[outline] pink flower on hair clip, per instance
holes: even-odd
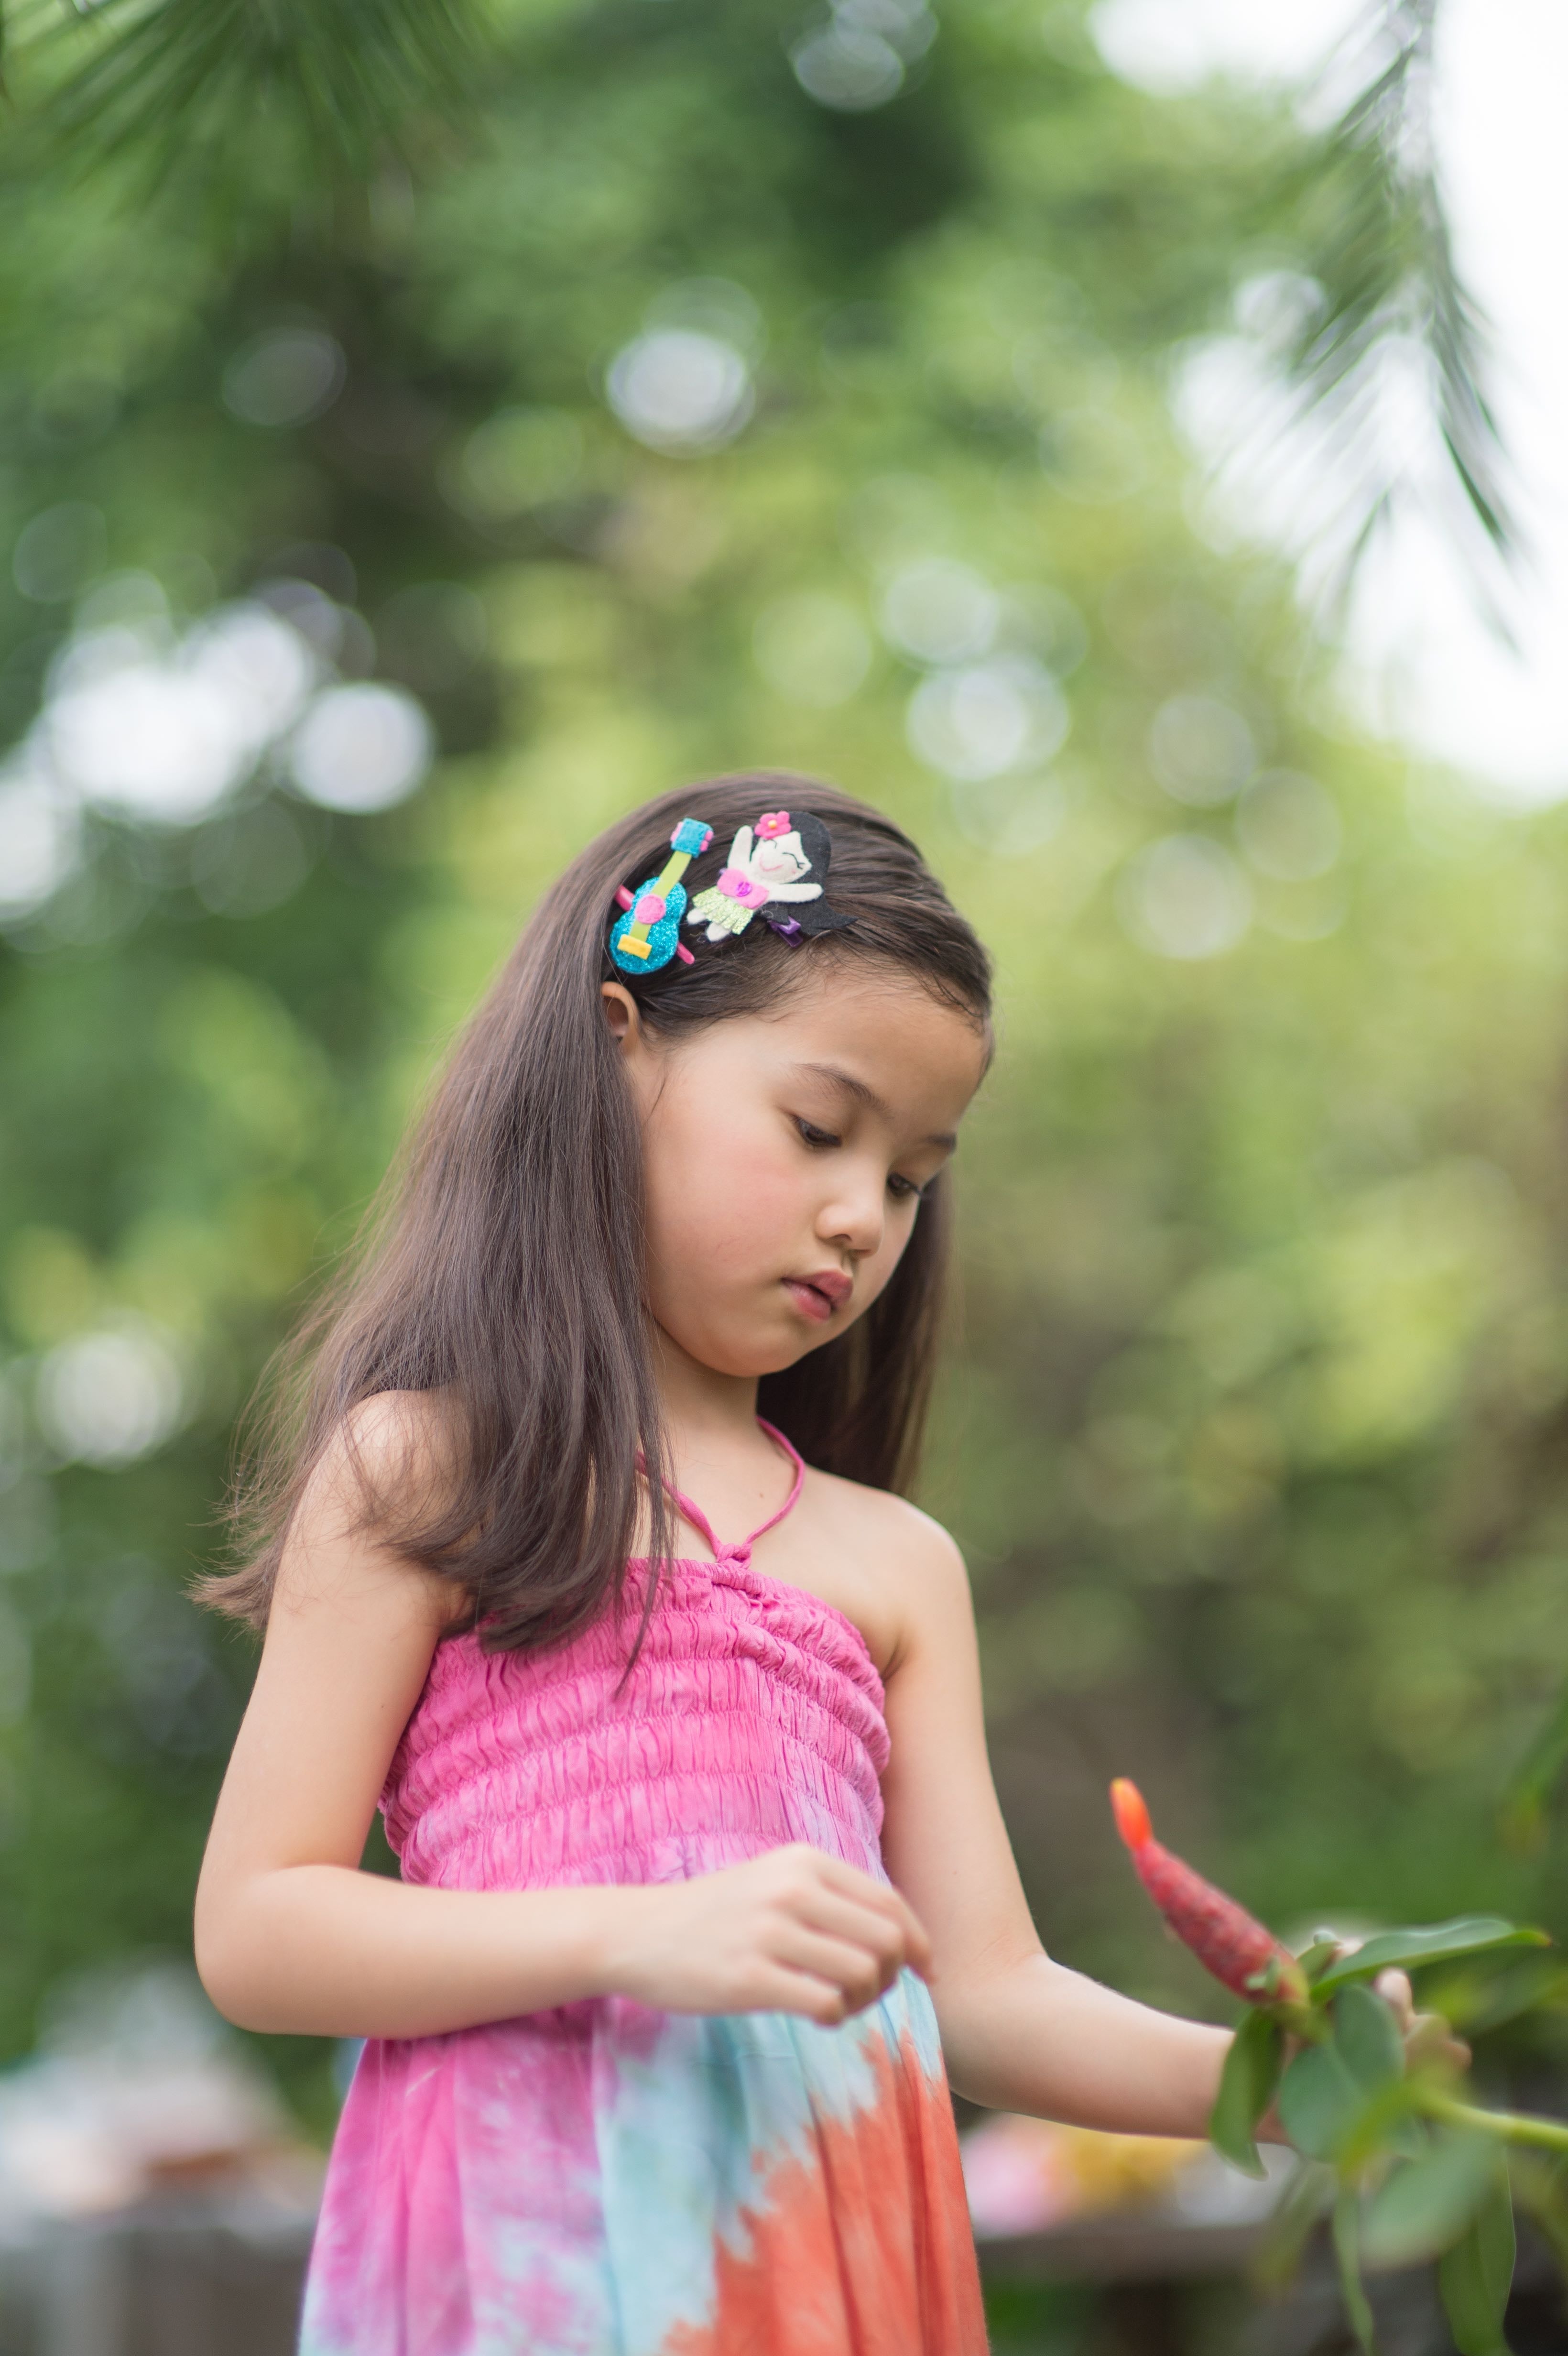
[[[774,840],[785,836],[792,830],[790,814],[786,810],[763,814],[759,818],[754,830],[756,837],[762,840]]]

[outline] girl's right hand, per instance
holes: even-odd
[[[925,1975],[931,1965],[930,1942],[909,1906],[896,1891],[862,1870],[803,1844],[792,1844],[739,1865],[680,1882],[624,1888],[606,1963],[605,1992],[624,1995],[657,2009],[717,2014],[771,2009],[801,2014],[823,2025],[836,2025],[879,1999],[906,1965]]]

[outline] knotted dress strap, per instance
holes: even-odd
[[[693,1501],[667,1481],[664,1487],[686,1520],[699,1532],[712,1550],[716,1560],[747,1564],[754,1543],[784,1519],[796,1505],[802,1492],[805,1470],[803,1459],[784,1434],[759,1417],[757,1420],[760,1430],[777,1445],[794,1467],[794,1482],[784,1503],[744,1539],[731,1544],[717,1537],[706,1515]]]

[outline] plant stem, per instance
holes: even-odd
[[[1333,2210],[1331,2232],[1342,2294],[1350,2324],[1364,2356],[1375,2356],[1376,2347],[1374,2321],[1361,2276],[1360,2256],[1360,2218],[1358,2200],[1353,2187],[1343,2187]]]
[[[1428,2116],[1490,2135],[1502,2140],[1533,2146],[1561,2153],[1568,2153],[1568,2123],[1500,2111],[1493,2111],[1464,2104],[1440,2094],[1427,2094],[1422,2097],[1422,2107]]]

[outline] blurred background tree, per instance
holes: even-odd
[[[1567,1355],[1559,1163],[1568,851],[1559,817],[1511,818],[1357,730],[1285,568],[1226,538],[1172,423],[1171,391],[1201,340],[1323,269],[1313,140],[1280,103],[1224,89],[1157,101],[1108,74],[1073,4],[847,0],[817,17],[741,0],[537,0],[479,13],[369,8],[357,99],[312,62],[343,16],[160,5],[15,20],[18,119],[0,179],[0,2040],[25,2051],[45,1990],[88,1963],[186,1945],[198,1849],[253,1655],[184,1596],[213,1550],[232,1422],[262,1362],[367,1200],[411,1102],[543,884],[599,824],[673,780],[738,765],[796,765],[867,793],[917,834],[998,956],[1003,1051],[962,1155],[965,1299],[925,1492],[968,1547],[984,1623],[997,1772],[1043,1933],[1063,1958],[1193,2011],[1211,2001],[1195,1966],[1153,1938],[1109,1831],[1105,1780],[1136,1773],[1179,1844],[1277,1922],[1561,1911],[1546,1813],[1499,1803],[1560,1681]],[[333,2099],[320,2047],[266,2048],[317,2128]],[[442,77],[405,71],[403,21],[440,28]],[[1347,361],[1286,307],[1304,378]],[[1460,452],[1497,520],[1483,428]]]

